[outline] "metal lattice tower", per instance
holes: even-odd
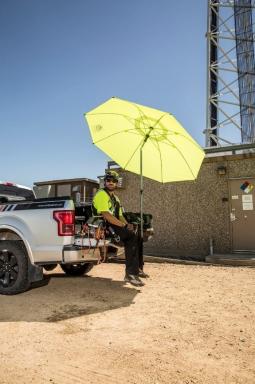
[[[255,143],[255,73],[253,13],[255,9],[254,5],[255,1],[247,0],[231,0],[227,1],[209,0],[208,5],[207,52],[207,127],[205,131],[207,147],[239,143]]]

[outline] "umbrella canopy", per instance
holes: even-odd
[[[147,177],[162,183],[196,179],[198,173],[205,154],[202,149],[174,117],[170,113],[162,111],[114,97],[85,114],[90,130],[93,141],[93,143],[124,169]]]

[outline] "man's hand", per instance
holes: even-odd
[[[110,224],[111,224],[121,227],[123,226],[123,222],[122,221],[118,219],[109,212],[105,211],[107,212],[101,212],[101,214],[106,221]]]
[[[134,225],[130,223],[127,224],[127,229],[131,231],[134,231]]]

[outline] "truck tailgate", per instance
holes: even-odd
[[[95,248],[88,249],[73,245],[65,245],[63,249],[63,263],[76,263],[83,262],[96,262],[99,260],[100,256],[99,250]]]

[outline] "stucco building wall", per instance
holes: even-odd
[[[150,254],[172,256],[194,256],[202,258],[209,253],[210,238],[213,240],[214,252],[219,253],[230,253],[232,248],[230,213],[229,179],[236,178],[255,177],[255,153],[248,154],[206,157],[203,163],[197,181],[161,184],[150,179],[144,178],[144,212],[153,214],[153,225],[155,232],[153,239],[145,244],[145,253]],[[140,177],[130,172],[119,170],[124,179],[124,188],[118,190],[118,194],[126,211],[135,211],[139,213]],[[219,166],[224,166],[226,170],[226,175],[219,175]]]

